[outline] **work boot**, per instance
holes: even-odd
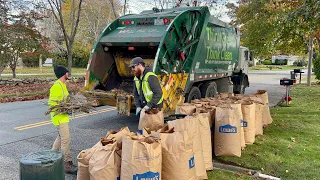
[[[69,162],[65,162],[64,165],[64,172],[68,174],[77,174],[77,170],[78,170],[77,166],[74,165],[72,161],[67,161]]]

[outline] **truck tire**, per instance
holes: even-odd
[[[233,93],[237,94],[244,94],[245,92],[246,85],[248,84],[247,80],[248,81],[246,77],[244,75],[241,81],[240,85],[236,85],[239,86],[237,88],[238,90]]]
[[[201,93],[198,87],[193,86],[188,94],[187,98],[187,102],[189,103],[192,101],[190,100],[199,99],[201,98]]]
[[[215,82],[208,82],[204,84],[203,84],[200,89],[201,95],[202,98],[213,97],[215,97],[217,94],[217,86]]]

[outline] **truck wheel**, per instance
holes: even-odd
[[[240,86],[240,91],[239,92],[240,94],[244,94],[245,92],[245,83],[243,82]]]
[[[215,82],[209,82],[211,83],[206,83],[202,85],[200,89],[201,93],[201,97],[203,98],[210,97],[215,97],[217,94],[217,86]]]
[[[248,84],[247,79],[246,80],[245,75],[242,80],[240,85],[236,85],[239,86],[237,88],[238,90],[233,93],[237,94],[244,94],[245,92],[246,84]]]
[[[191,100],[198,99],[202,98],[201,97],[201,93],[199,89],[199,88],[194,86],[194,88],[193,86],[188,94],[187,98],[187,102],[189,102],[190,104]]]

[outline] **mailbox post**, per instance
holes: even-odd
[[[289,92],[290,94],[289,89],[290,91],[290,85],[291,87],[294,83],[294,79],[281,79],[280,81],[280,85],[282,85],[286,86],[286,97],[285,95],[286,99],[286,104],[288,107]]]

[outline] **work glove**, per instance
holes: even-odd
[[[146,112],[148,112],[152,109],[146,105],[144,108]]]
[[[136,115],[137,117],[140,113],[142,109],[140,108],[142,107],[137,107],[136,110]]]

